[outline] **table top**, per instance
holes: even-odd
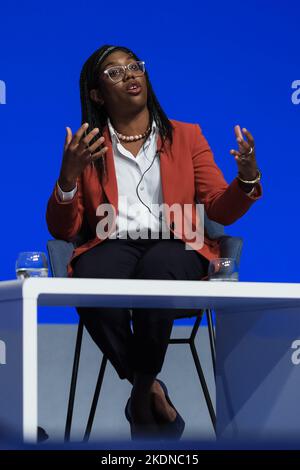
[[[16,299],[37,299],[39,305],[45,305],[94,306],[98,305],[132,307],[147,306],[151,307],[202,308],[229,308],[238,306],[242,308],[273,308],[281,305],[285,307],[300,307],[300,284],[296,283],[221,282],[156,280],[114,279],[37,278],[29,278],[23,281],[17,280],[0,282],[0,302]]]

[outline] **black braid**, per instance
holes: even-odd
[[[99,59],[108,48],[113,46],[108,45],[104,45],[92,54],[83,65],[80,76],[80,88],[81,110],[82,115],[81,120],[81,124],[86,122],[90,124],[86,133],[98,126],[100,135],[103,133],[103,129],[106,125],[108,117],[104,106],[100,106],[91,99],[89,94],[90,90],[99,88],[99,72],[102,62],[111,53],[109,52],[100,62]],[[147,104],[150,115],[151,122],[154,119],[158,127],[163,144],[168,140],[172,144],[173,127],[171,123],[160,105],[151,85],[147,71],[145,73],[148,91],[148,97]],[[100,158],[94,162],[97,169],[100,180],[106,175],[105,158]],[[132,55],[135,60],[141,60],[129,49],[122,46],[116,46],[111,52],[115,52],[117,50],[121,50]],[[91,143],[91,144],[97,140],[97,135]]]

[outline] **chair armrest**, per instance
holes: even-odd
[[[204,225],[205,233],[208,237],[209,239],[214,240],[218,239],[223,236],[225,236],[224,227],[224,226],[216,222],[211,220],[207,217],[206,212],[204,212]]]
[[[239,237],[229,236],[223,236],[219,238],[220,245],[221,257],[231,258],[235,259],[238,266],[240,265],[241,251],[242,251],[243,243],[243,239]]]
[[[71,258],[74,248],[73,242],[69,242],[62,240],[49,240],[47,243],[47,248],[49,257],[50,265],[53,277],[67,277],[67,266]]]

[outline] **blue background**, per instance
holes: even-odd
[[[6,83],[6,105],[0,105],[1,199],[1,245],[0,280],[15,278],[14,266],[18,251],[46,250],[46,242],[49,237],[45,221],[46,204],[59,172],[66,125],[74,131],[80,126],[79,75],[82,64],[95,49],[106,43],[125,45],[135,51],[146,63],[155,92],[169,117],[179,120],[199,123],[227,180],[231,181],[236,176],[236,164],[228,150],[236,147],[233,129],[235,123],[248,128],[255,136],[258,162],[263,174],[264,197],[239,221],[227,229],[227,233],[244,237],[244,249],[241,268],[241,280],[258,281],[299,282],[299,247],[298,186],[300,181],[299,148],[300,106],[292,103],[292,82],[300,78],[299,65],[299,32],[300,2],[292,0],[285,2],[277,0],[213,2],[186,1],[178,3],[174,1],[128,2],[117,0],[113,2],[90,1],[86,3],[75,1],[55,1],[44,3],[36,1],[7,3],[1,6],[1,56],[0,79]],[[40,320],[70,320],[76,316],[63,316],[60,309],[59,314],[48,311]]]

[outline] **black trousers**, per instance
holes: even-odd
[[[156,375],[161,371],[172,329],[174,318],[181,316],[194,316],[198,310],[158,309],[143,308],[133,309],[131,318],[130,310],[125,308],[85,308],[79,307],[77,311],[92,338],[114,367],[121,379],[127,378],[131,383],[135,372]],[[74,277],[80,278],[112,278],[133,279],[198,280],[207,274],[208,261],[194,250],[186,250],[184,242],[178,239],[161,240],[141,239],[136,240],[126,239],[108,239],[80,256],[74,266]]]

